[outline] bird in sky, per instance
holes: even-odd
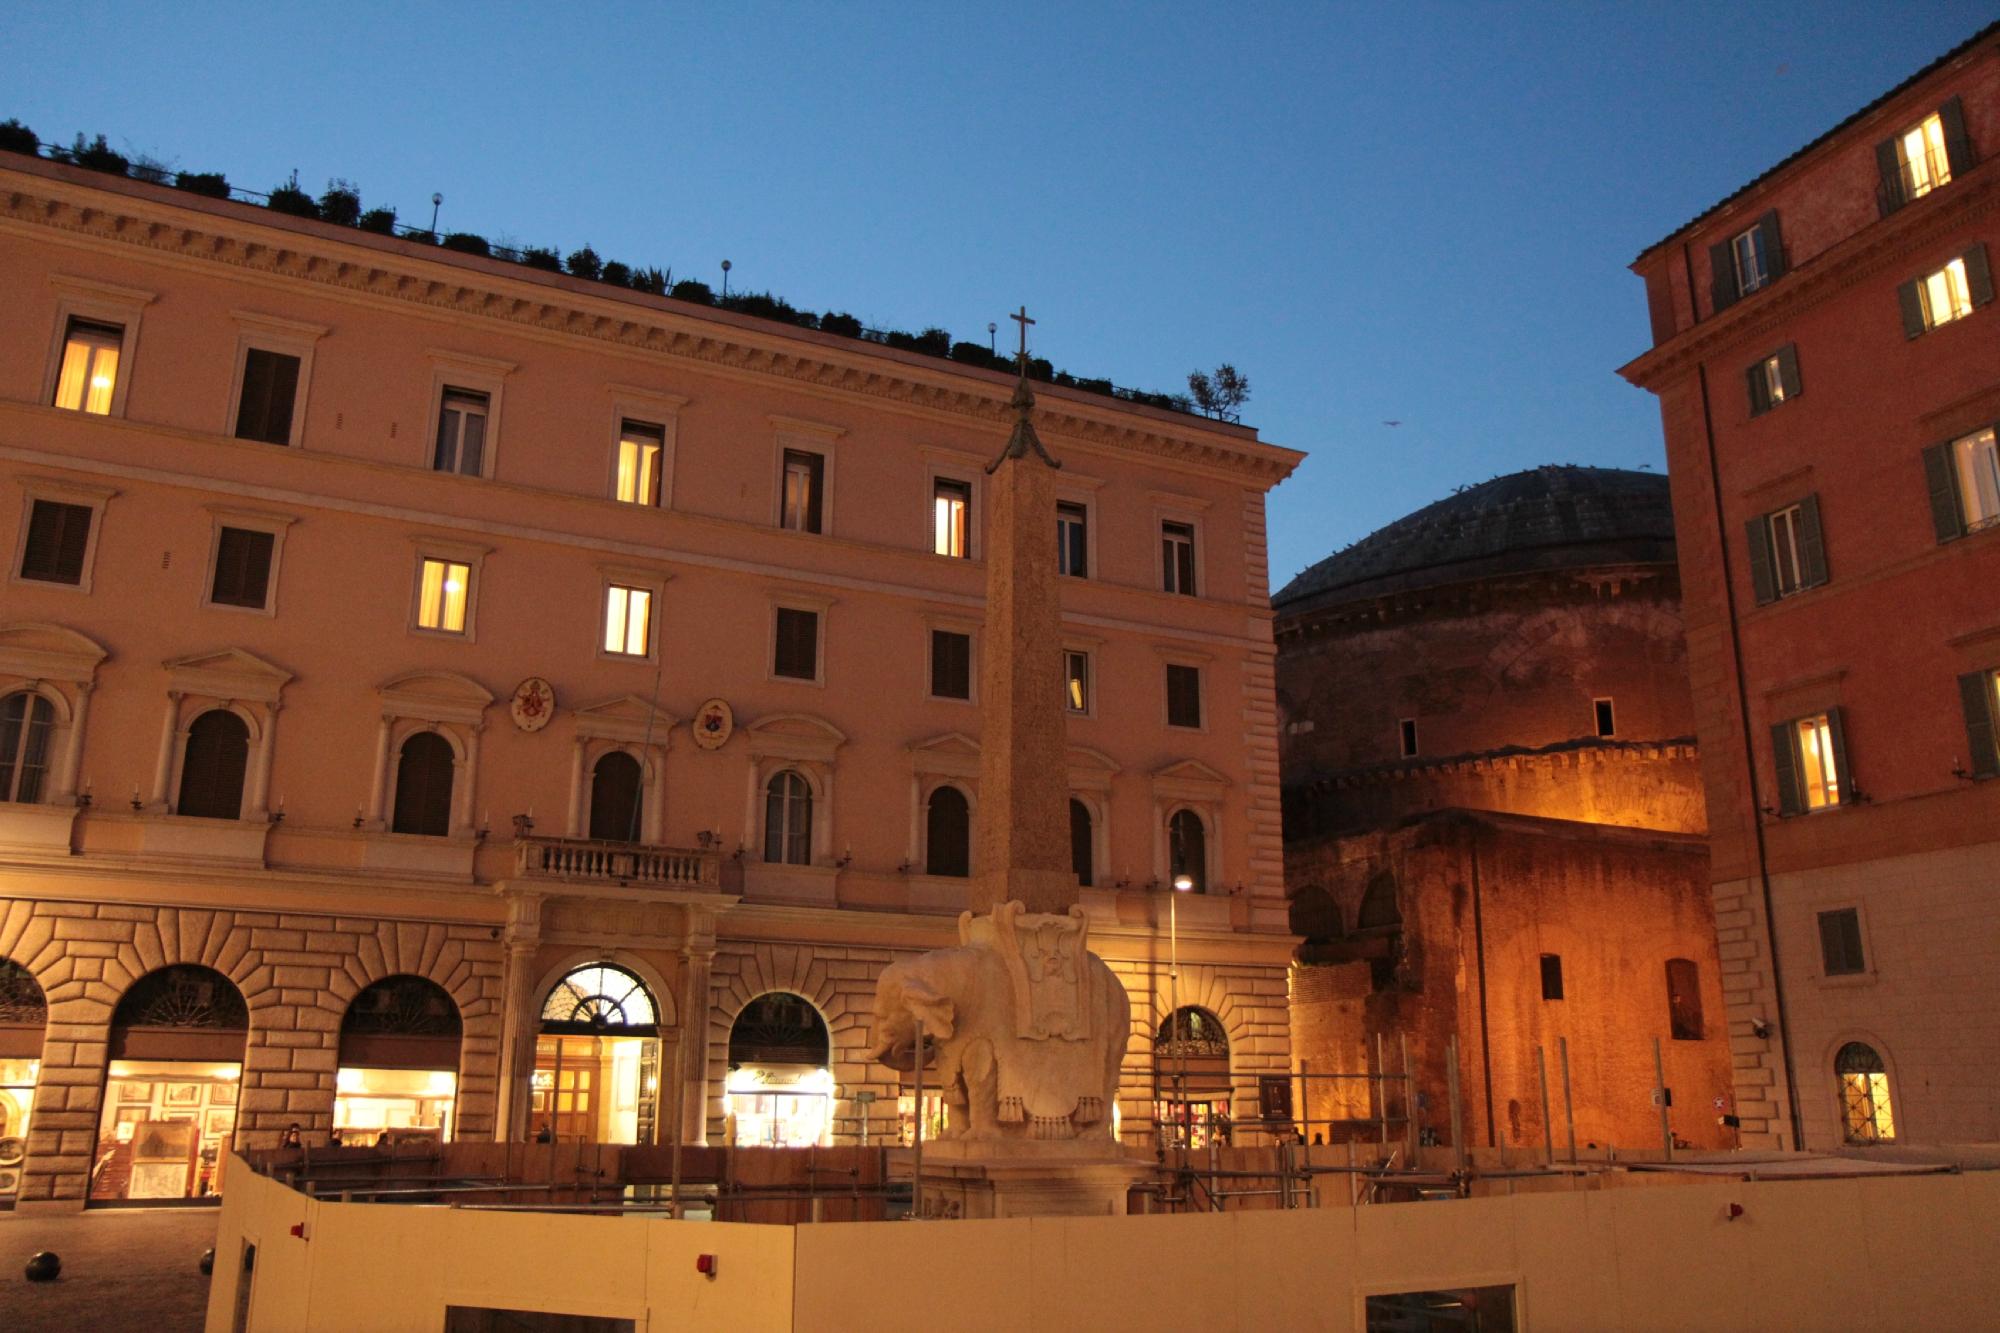
[[[1399,420],[1384,420],[1382,424],[1389,427],[1398,427],[1403,423]]]

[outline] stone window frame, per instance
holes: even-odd
[[[120,492],[114,488],[63,478],[23,474],[16,479],[23,496],[18,527],[8,575],[9,583],[26,588],[67,591],[87,595],[92,591],[96,556],[100,546],[106,507]],[[92,517],[78,581],[74,584],[25,577],[22,572],[34,507],[37,500],[90,508]]]
[[[953,731],[934,736],[907,746],[911,767],[911,807],[907,862],[911,874],[928,877],[928,814],[930,797],[939,787],[952,786],[965,798],[968,810],[968,879],[981,873],[978,832],[979,788],[982,761],[979,740],[967,734]],[[958,880],[957,876],[940,876],[934,878]]]
[[[831,609],[839,600],[816,592],[795,588],[782,588],[769,591],[768,637],[765,658],[765,679],[773,683],[822,689],[826,686],[828,628]],[[777,673],[777,659],[779,611],[784,609],[812,612],[817,617],[814,660],[815,674],[811,678]]]
[[[803,712],[769,714],[742,728],[749,765],[744,828],[748,835],[741,844],[746,858],[769,870],[835,872],[834,856],[836,752],[847,742],[847,736],[824,719]],[[807,783],[813,798],[813,821],[810,863],[804,866],[761,861],[765,837],[765,793],[770,779],[786,768],[797,772]]]
[[[278,589],[284,548],[289,527],[298,521],[296,515],[221,505],[209,505],[204,507],[211,517],[210,545],[201,584],[198,604],[202,609],[272,618],[277,614]],[[215,569],[224,527],[266,533],[274,537],[263,606],[253,607],[213,601]]]
[[[1153,878],[1171,891],[1171,851],[1169,822],[1181,810],[1193,811],[1203,822],[1205,842],[1205,878],[1202,891],[1209,896],[1222,896],[1226,894],[1223,851],[1224,811],[1231,784],[1227,777],[1199,760],[1184,759],[1156,770],[1150,775],[1153,813]]]
[[[919,451],[925,463],[922,498],[922,527],[921,552],[933,559],[977,564],[984,559],[985,525],[985,459],[964,451],[938,446],[924,446]],[[942,480],[966,484],[969,488],[967,527],[967,552],[963,558],[938,554],[935,544],[936,525],[935,518],[936,484]]]
[[[377,687],[380,714],[368,805],[360,812],[360,827],[373,833],[435,841],[430,835],[389,833],[402,745],[412,735],[426,730],[438,734],[453,748],[454,764],[451,818],[446,838],[463,842],[479,835],[474,816],[480,746],[486,712],[495,697],[480,684],[457,672],[422,669],[399,674]]]
[[[1082,804],[1092,819],[1092,889],[1110,889],[1112,876],[1111,803],[1113,778],[1123,770],[1109,754],[1097,748],[1072,744],[1067,751],[1068,797]]]
[[[1064,693],[1064,717],[1095,721],[1099,716],[1101,669],[1106,639],[1065,629],[1061,639],[1061,674]],[[1073,710],[1068,707],[1068,654],[1079,653],[1086,657],[1086,675],[1084,708]],[[1162,676],[1164,693],[1164,665]]]
[[[48,701],[55,715],[49,751],[56,760],[38,806],[76,806],[89,784],[80,772],[90,699],[95,687],[96,670],[108,655],[107,650],[79,632],[46,622],[18,621],[0,624],[0,698],[24,690]]]
[[[479,600],[483,587],[483,564],[494,548],[445,537],[419,533],[409,536],[412,549],[409,602],[405,632],[415,637],[473,644],[477,640],[477,620]],[[423,626],[420,622],[424,563],[426,559],[466,564],[468,572],[464,629],[457,631]]]
[[[1159,663],[1161,689],[1159,723],[1170,734],[1182,733],[1204,735],[1212,730],[1211,698],[1215,694],[1212,668],[1216,660],[1216,655],[1177,645],[1155,644],[1154,651]],[[1192,667],[1199,673],[1198,700],[1200,711],[1199,725],[1192,727],[1171,721],[1170,712],[1170,692],[1167,685],[1167,668],[1171,666]]]
[[[426,425],[420,439],[417,466],[429,474],[471,479],[475,476],[455,469],[448,472],[435,468],[436,438],[445,394],[453,390],[483,394],[487,397],[487,415],[482,447],[481,468],[475,479],[492,480],[497,474],[505,381],[518,367],[516,362],[438,348],[426,348],[425,353],[431,369]]]
[[[1151,523],[1150,532],[1152,581],[1149,590],[1163,597],[1185,597],[1198,601],[1208,598],[1213,581],[1206,566],[1209,549],[1205,515],[1214,502],[1208,498],[1175,492],[1149,491],[1146,498],[1151,502]],[[1164,526],[1167,522],[1187,525],[1193,533],[1194,547],[1193,559],[1195,588],[1192,594],[1180,591],[1167,592],[1165,588],[1166,564],[1164,548]]]
[[[50,274],[48,281],[56,296],[54,324],[39,403],[53,408],[64,352],[72,320],[118,325],[121,329],[118,372],[107,418],[124,419],[144,309],[159,298],[155,292],[68,274]]]
[[[679,719],[636,695],[627,694],[573,711],[575,727],[572,745],[566,837],[588,839],[596,763],[613,751],[627,754],[641,766],[640,843],[659,845],[664,835],[664,805],[667,754]]]
[[[606,562],[597,565],[600,581],[598,596],[598,613],[594,643],[595,655],[601,661],[631,664],[658,664],[661,659],[661,620],[664,607],[664,589],[674,576],[670,572],[653,566]],[[650,594],[646,651],[642,654],[614,652],[604,646],[608,626],[610,590],[615,586],[644,591]]]
[[[1055,490],[1057,503],[1076,505],[1085,510],[1086,572],[1080,578],[1085,582],[1096,582],[1105,579],[1099,553],[1099,539],[1101,508],[1098,501],[1098,493],[1105,484],[1103,479],[1075,473],[1065,468],[1057,477]],[[1080,577],[1076,575],[1061,575],[1066,578]]]
[[[224,404],[221,433],[236,440],[249,350],[260,350],[297,358],[300,364],[286,448],[303,449],[305,420],[316,345],[330,330],[325,326],[244,310],[231,310],[230,315],[239,327],[228,397]],[[268,442],[247,439],[244,444],[264,444]]]
[[[1808,973],[1814,984],[1822,987],[1843,988],[1866,987],[1879,984],[1878,955],[1871,931],[1867,902],[1861,897],[1831,897],[1808,904],[1806,912],[1810,934],[1810,949],[1807,955],[1813,964]],[[1854,910],[1861,943],[1863,968],[1859,972],[1830,975],[1826,973],[1819,923],[1821,913]]]
[[[1897,1059],[1891,1052],[1891,1045],[1872,1030],[1842,1025],[1824,1045],[1818,1068],[1829,1074],[1833,1124],[1843,1146],[1863,1147],[1921,1141],[1909,1130],[1905,1117],[1908,1105]],[[1849,1141],[1844,1091],[1837,1063],[1840,1052],[1850,1044],[1858,1044],[1868,1047],[1880,1061],[1887,1080],[1893,1135],[1889,1138],[1864,1144]]]
[[[163,661],[168,677],[166,715],[156,760],[151,799],[142,807],[151,814],[174,814],[183,775],[190,727],[199,716],[219,708],[233,713],[245,723],[251,748],[246,764],[239,822],[250,824],[268,821],[271,812],[270,787],[277,715],[283,708],[282,693],[292,674],[241,648],[231,648]]]
[[[772,429],[772,496],[769,522],[772,528],[805,537],[827,537],[834,535],[836,487],[835,483],[837,442],[849,432],[844,426],[780,414],[769,414],[766,418]],[[783,524],[785,457],[788,450],[817,455],[821,458],[820,526],[818,532],[786,528]]]
[[[924,699],[928,702],[964,707],[978,707],[981,698],[980,681],[982,623],[976,618],[926,610],[919,615],[924,628],[922,644],[922,667],[924,682]],[[967,698],[935,694],[932,666],[932,635],[936,632],[958,633],[969,639]]]
[[[666,391],[628,384],[613,383],[606,386],[610,399],[604,496],[621,507],[653,508],[663,512],[673,509],[679,413],[691,402],[687,396]],[[658,427],[661,432],[661,448],[658,466],[658,501],[656,506],[617,501],[617,484],[620,447],[627,421]],[[433,427],[432,449],[435,444]]]

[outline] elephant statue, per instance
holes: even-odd
[[[1130,1002],[1122,985],[1100,958],[1084,949],[1084,925],[1080,908],[1067,917],[1024,914],[1019,903],[1006,903],[984,918],[960,917],[961,944],[892,963],[878,977],[870,1058],[904,1073],[915,1069],[918,1023],[924,1035],[925,1085],[940,1088],[948,1112],[945,1138],[966,1140],[1111,1138],[1110,1115],[1130,1030]]]

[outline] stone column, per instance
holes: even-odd
[[[149,808],[155,811],[162,811],[167,807],[173,762],[178,741],[184,741],[186,735],[179,727],[180,708],[183,697],[182,692],[170,690],[158,751]]]
[[[270,778],[275,736],[275,723],[282,704],[274,702],[267,705],[247,784],[249,809],[243,813],[243,818],[253,821],[267,819],[270,807]]]
[[[534,1043],[538,1028],[531,991],[538,940],[511,936],[507,940],[504,982],[504,997],[496,1138],[503,1141],[521,1138],[527,1126],[529,1083],[534,1064]]]
[[[77,681],[61,770],[54,795],[57,803],[72,803],[78,789],[80,762],[85,724],[93,681]]]
[[[454,806],[452,828],[454,834],[470,833],[475,827],[473,817],[481,731],[483,727],[475,725],[468,729],[465,742],[466,758],[457,768],[454,785]]]
[[[371,783],[364,821],[366,827],[378,831],[384,827],[384,807],[393,719],[384,714],[379,721]]]
[[[583,781],[583,760],[585,741],[580,737],[573,742],[572,750],[567,819],[565,837],[576,838],[584,836],[585,830],[581,820]]]
[[[712,933],[700,938],[692,938],[682,953],[684,987],[680,1011],[680,1039],[686,1049],[682,1060],[681,1117],[683,1143],[706,1144],[708,1083],[708,1034],[712,1004],[710,993],[714,946]]]

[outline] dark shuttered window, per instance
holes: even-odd
[[[1796,345],[1788,344],[1747,368],[1746,375],[1751,416],[1759,416],[1800,395],[1802,391]]]
[[[1761,605],[1825,583],[1828,579],[1828,565],[1817,495],[1809,495],[1794,504],[1750,520],[1746,525],[1749,571],[1756,602]]]
[[[963,700],[970,699],[970,635],[934,629],[931,633],[931,694],[936,697]]]
[[[267,605],[268,587],[275,537],[269,532],[223,527],[218,538],[210,601],[225,605],[262,609]]]
[[[1093,822],[1088,808],[1079,800],[1073,798],[1069,801],[1070,841],[1073,870],[1081,887],[1092,887],[1094,873],[1094,851]]]
[[[1829,976],[1852,975],[1864,972],[1866,968],[1857,908],[1844,908],[1817,913],[1824,975]]]
[[[252,347],[246,354],[235,434],[239,438],[281,445],[290,444],[297,385],[300,371],[300,358]]]
[[[791,608],[778,608],[776,615],[774,674],[783,677],[807,680],[817,680],[818,612]]]
[[[640,833],[642,774],[639,763],[633,756],[622,751],[612,751],[599,758],[592,771],[590,814],[590,837],[597,840],[612,841],[637,841]]]
[[[89,506],[37,499],[33,502],[20,573],[22,578],[76,585],[81,583],[93,512]]]
[[[434,732],[418,732],[404,741],[399,758],[392,828],[394,832],[445,837],[450,830],[454,756],[450,743]]]
[[[953,786],[940,786],[931,793],[926,811],[926,874],[938,876],[964,877],[969,875],[970,840],[970,813],[966,797]]]
[[[239,716],[225,709],[213,709],[200,715],[188,730],[176,813],[186,816],[226,819],[240,819],[243,788],[248,756],[248,728]]]
[[[1167,718],[1169,725],[1198,729],[1202,724],[1200,671],[1198,667],[1170,663],[1166,668]]]
[[[2000,673],[1987,670],[1959,676],[1958,680],[1969,748],[1970,773],[1976,777],[1993,777],[2000,774],[2000,715]]]

